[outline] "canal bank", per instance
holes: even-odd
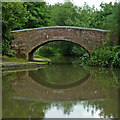
[[[24,59],[14,58],[16,57],[12,58],[7,56],[2,56],[2,60],[0,64],[1,64],[2,70],[2,71],[17,70],[31,69],[35,69],[41,67],[42,67],[50,63],[51,62],[45,59],[38,58],[34,58],[34,60],[32,61],[28,61]]]
[[[2,65],[2,71],[16,70],[30,69],[34,69],[40,67],[42,67],[50,63],[46,62],[42,62],[44,63],[40,62],[33,62],[19,63],[7,62],[3,62]]]

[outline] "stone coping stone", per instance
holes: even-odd
[[[49,29],[54,29],[58,28],[61,29],[59,28],[63,29],[61,28],[68,29],[74,29],[85,30],[89,30],[103,32],[111,32],[109,30],[105,30],[92,28],[85,28],[81,27],[67,26],[51,26],[49,27],[45,27],[33,28],[27,29],[17,30],[11,31],[11,33],[20,32],[29,31],[36,30]]]
[[[1,64],[3,65],[1,66],[16,66],[19,65],[17,66],[22,65],[24,66],[25,65],[39,65],[43,64],[42,65],[47,63],[44,63],[32,62],[21,63],[9,62],[5,62]]]

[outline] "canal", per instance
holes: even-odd
[[[45,67],[33,70],[4,72],[3,75],[3,80],[2,84],[3,92],[3,118],[117,118],[118,116],[118,78],[120,77],[118,73],[120,72],[118,69],[87,67],[81,67],[77,65],[67,64],[55,64],[53,65],[46,65]]]

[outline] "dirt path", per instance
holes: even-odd
[[[39,61],[46,62],[46,60],[39,58],[33,58],[34,61]]]

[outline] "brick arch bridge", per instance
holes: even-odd
[[[77,44],[81,46],[87,50],[89,53],[91,57],[92,55],[92,50],[94,46],[98,45],[98,46],[102,45],[102,40],[106,38],[107,34],[110,31],[97,29],[85,28],[76,27],[66,26],[55,26],[53,27],[43,27],[39,28],[27,29],[11,31],[12,34],[14,38],[12,46],[13,51],[14,50],[16,50],[16,57],[23,58],[30,60],[34,59],[33,58],[33,55],[34,51],[40,47],[42,45],[48,42],[60,40],[72,42]]]

